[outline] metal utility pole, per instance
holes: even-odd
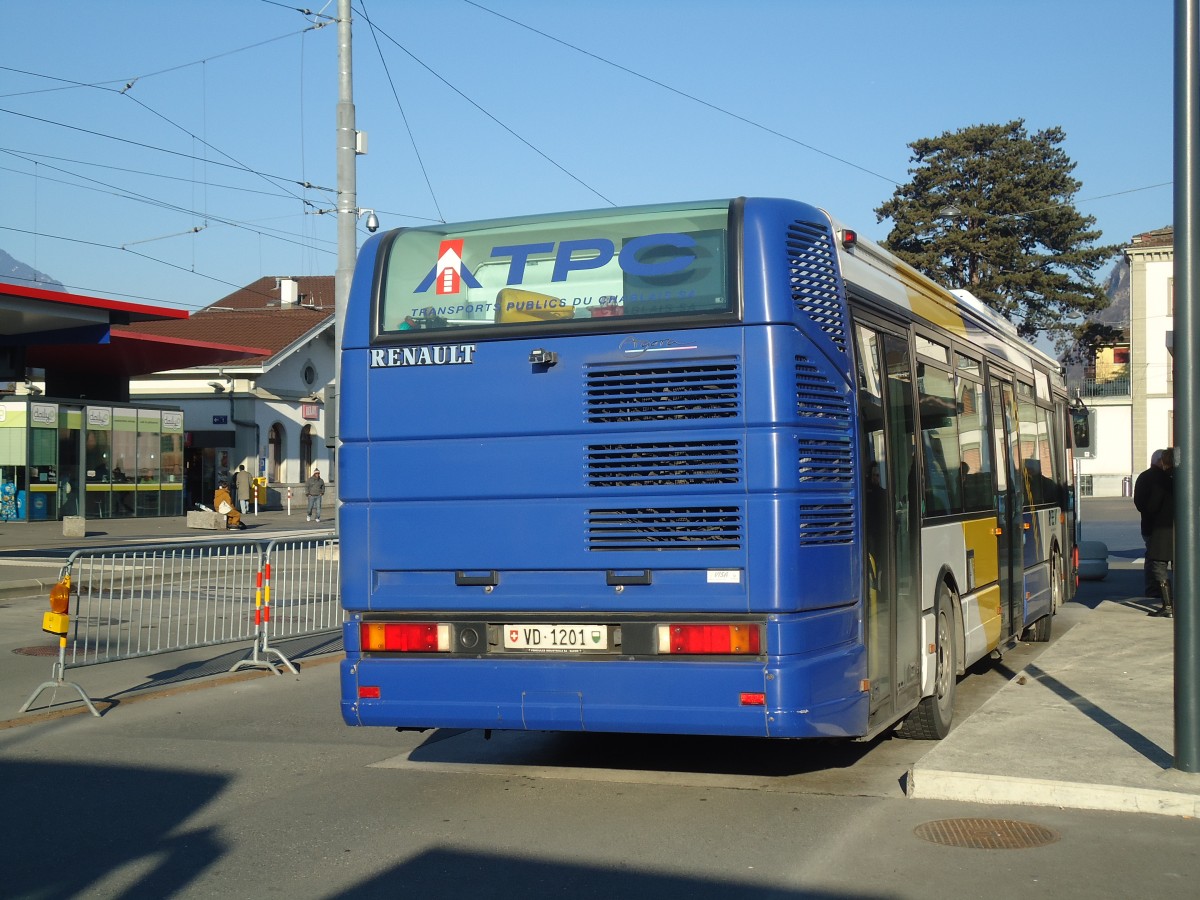
[[[1174,768],[1187,772],[1200,772],[1200,635],[1197,596],[1197,561],[1195,553],[1200,522],[1197,500],[1200,496],[1200,456],[1198,452],[1200,383],[1196,364],[1200,343],[1197,309],[1200,287],[1195,231],[1200,208],[1200,180],[1197,176],[1196,158],[1200,117],[1200,92],[1197,85],[1200,0],[1175,0],[1174,190],[1174,274],[1175,296],[1174,323],[1174,383],[1176,414],[1176,446],[1180,455],[1175,474],[1175,652],[1174,663],[1175,743]]]
[[[356,257],[356,232],[357,214],[356,169],[357,136],[353,101],[352,72],[351,0],[338,0],[338,54],[339,88],[336,116],[337,138],[337,215],[338,255],[335,279],[334,350],[335,356],[333,422],[326,421],[326,434],[332,437],[331,456],[332,481],[340,484],[337,419],[340,415],[341,347],[347,305]]]

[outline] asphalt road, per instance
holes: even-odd
[[[267,677],[128,703],[101,719],[76,716],[0,731],[5,897],[621,897],[997,897],[1193,897],[1200,872],[1200,823],[1168,817],[908,800],[891,790],[886,797],[845,779],[840,767],[890,769],[895,779],[904,771],[889,758],[899,741],[841,755],[809,745],[769,745],[748,741],[526,735],[485,745],[480,734],[420,734],[345,728],[336,716],[337,666],[309,663],[298,677]],[[975,849],[931,843],[914,831],[933,822],[968,819],[1022,826],[1050,843],[1009,849]]]

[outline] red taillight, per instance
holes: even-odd
[[[677,623],[658,626],[659,653],[676,654],[743,654],[756,655],[761,652],[761,638],[759,625],[740,623],[701,624],[697,623]]]
[[[765,692],[742,692],[739,696],[741,706],[765,706],[766,702]]]
[[[362,651],[373,652],[443,652],[449,650],[449,625],[441,623],[362,623],[361,628]]]
[[[359,686],[358,691],[358,699],[381,699],[381,696],[380,686]]]

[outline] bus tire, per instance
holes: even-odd
[[[940,740],[948,734],[951,728],[957,677],[957,658],[955,634],[956,627],[950,588],[945,583],[940,582],[935,601],[936,668],[933,694],[920,700],[918,704],[905,718],[897,736],[908,739],[921,740]]]

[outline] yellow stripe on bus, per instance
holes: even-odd
[[[962,522],[964,543],[969,555],[973,550],[975,585],[985,585],[998,581],[998,544],[995,532],[998,518],[994,517]]]

